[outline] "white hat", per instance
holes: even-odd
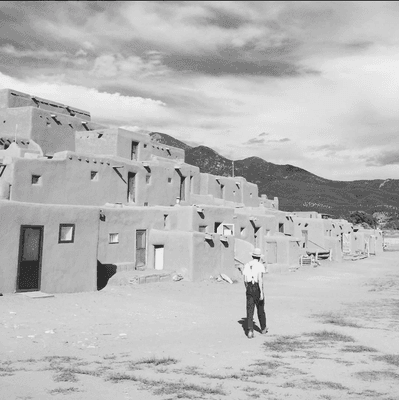
[[[263,256],[262,252],[261,254],[261,249],[259,248],[255,248],[252,253],[250,253],[253,257],[262,258]]]

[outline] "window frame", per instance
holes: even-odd
[[[117,232],[112,232],[108,234],[108,244],[119,244],[119,233]],[[116,235],[116,237],[117,241],[111,241],[111,235]]]
[[[75,233],[75,228],[76,228],[75,224],[67,223],[62,223],[59,225],[58,244],[61,244],[74,243]],[[65,228],[72,228],[72,238],[69,240],[62,240],[61,235],[62,229]]]

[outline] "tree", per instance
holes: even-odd
[[[372,216],[363,211],[355,211],[350,214],[349,218],[349,222],[350,222],[355,225],[361,225],[366,228],[377,228],[377,223],[376,219]]]

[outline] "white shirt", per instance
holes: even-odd
[[[245,265],[242,272],[244,276],[244,281],[246,282],[259,283],[259,278],[261,274],[266,273],[265,267],[263,263],[262,263],[256,259],[255,259],[245,264]]]

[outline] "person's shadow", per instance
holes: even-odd
[[[245,335],[249,334],[248,333],[247,324],[247,319],[246,317],[242,317],[239,321],[237,321],[241,326]],[[259,328],[255,322],[254,321],[253,328],[254,326],[254,331],[261,333],[261,329]]]

